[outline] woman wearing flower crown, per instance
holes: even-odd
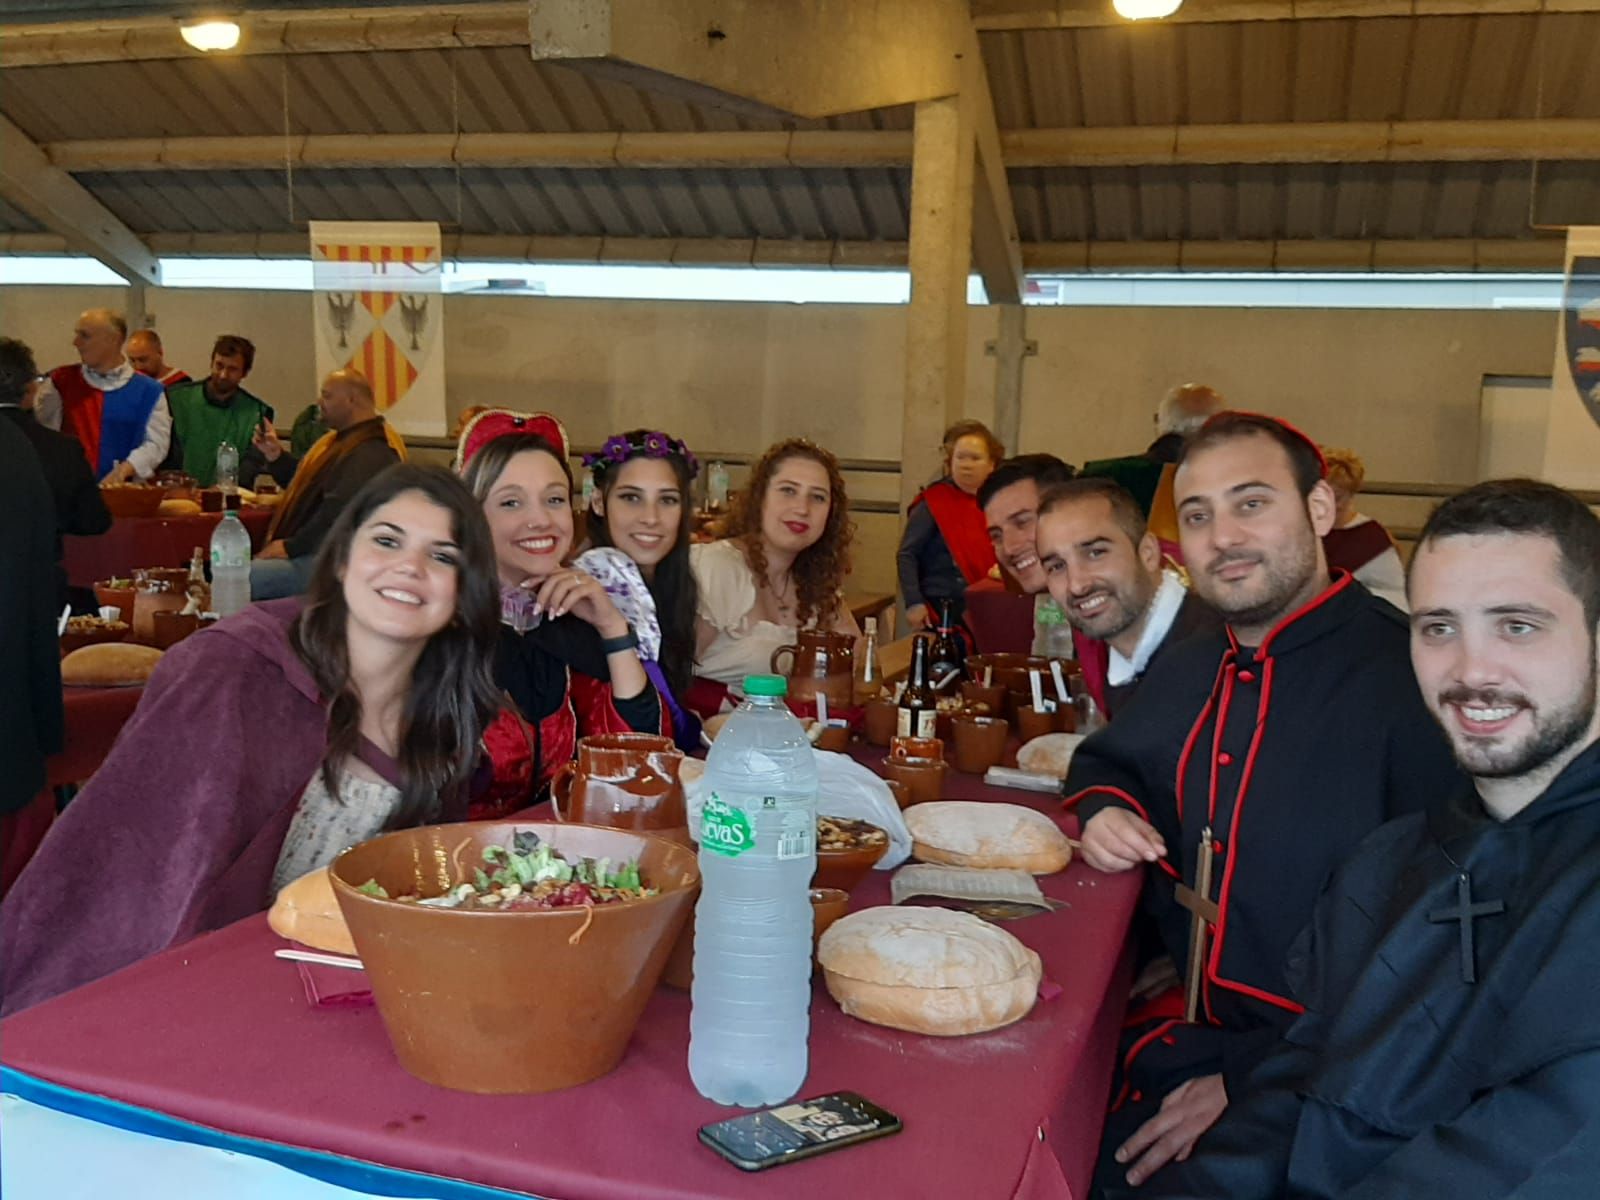
[[[688,559],[692,530],[691,484],[699,469],[698,461],[683,442],[659,431],[635,429],[608,439],[598,452],[583,457],[595,485],[587,524],[591,545],[573,564],[598,579],[639,636],[639,656],[672,716],[675,740],[686,751],[700,747],[699,721],[676,700],[687,693],[694,672],[697,590]]]
[[[492,409],[477,415],[462,431],[455,465],[484,509],[493,539],[502,603],[502,626],[495,664],[495,678],[515,702],[515,711],[505,710],[485,734],[484,743],[493,766],[493,779],[474,797],[473,818],[493,818],[535,802],[560,765],[573,757],[579,736],[630,731],[671,733],[661,700],[640,659],[636,633],[601,584],[589,574],[563,565],[573,545],[572,481],[565,430],[553,416]]]
[[[798,628],[817,627],[860,636],[860,630],[843,598],[842,586],[849,569],[853,530],[843,478],[835,455],[805,439],[789,439],[770,447],[752,467],[748,484],[736,497],[725,540],[692,547],[691,558],[699,590],[696,674],[737,694],[746,675],[769,673],[772,652],[794,641]],[[703,695],[695,700],[700,712],[713,707]]]

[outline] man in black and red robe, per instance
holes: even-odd
[[[1191,1160],[1164,1169],[1148,1190],[1161,1198],[1252,1200],[1429,1197],[1568,1200],[1600,1191],[1600,1008],[1592,1000],[1600,962],[1600,522],[1579,500],[1549,485],[1514,479],[1481,484],[1443,503],[1425,526],[1410,570],[1411,656],[1423,695],[1472,781],[1425,796],[1427,811],[1395,820],[1372,834],[1334,877],[1290,961],[1291,996],[1305,1010],[1274,1050],[1244,1080],[1218,1124],[1201,1138]]]
[[[1185,1022],[1183,996],[1172,992],[1133,1014],[1096,1185],[1107,1195],[1127,1194],[1166,1161],[1185,1153],[1222,1110],[1238,1081],[1278,1040],[1300,1007],[1289,995],[1283,963],[1327,876],[1371,830],[1460,781],[1448,745],[1425,709],[1408,662],[1405,618],[1343,573],[1330,578],[1320,539],[1333,520],[1334,503],[1315,444],[1282,422],[1251,414],[1221,413],[1186,446],[1174,483],[1179,526],[1195,589],[1228,622],[1223,631],[1175,646],[1143,679],[1137,696],[1107,729],[1085,741],[1074,757],[1064,790],[1082,818],[1085,861],[1106,871],[1149,868],[1146,901],[1182,978],[1187,978],[1192,917],[1174,893],[1177,882],[1195,886],[1203,836],[1208,830],[1215,846],[1210,899],[1219,911],[1204,941],[1197,1021]]]

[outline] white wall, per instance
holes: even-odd
[[[1479,458],[1479,403],[1484,375],[1547,375],[1554,351],[1555,315],[1528,311],[1391,311],[1282,309],[1030,308],[1027,333],[1040,352],[1026,361],[1020,449],[1049,449],[1075,461],[1140,451],[1152,438],[1151,412],[1166,388],[1185,379],[1211,383],[1235,405],[1285,415],[1323,443],[1352,446],[1367,459],[1369,479],[1388,481],[1466,483],[1475,480]],[[849,458],[898,459],[905,309],[895,307],[544,299],[535,297],[454,296],[447,299],[446,347],[450,416],[475,403],[547,408],[561,415],[576,442],[589,445],[634,424],[664,427],[705,450],[752,452],[784,435],[807,435]],[[306,293],[152,289],[148,301],[173,363],[202,374],[212,338],[221,331],[243,333],[259,346],[249,386],[289,421],[314,395],[310,297]],[[70,327],[83,307],[124,303],[122,289],[66,287],[0,288],[0,331],[30,342],[43,366],[71,360]],[[896,519],[863,513],[855,585],[863,590],[893,590]],[[973,309],[969,341],[968,412],[984,420],[993,418],[993,360],[984,355],[984,341],[995,336],[995,310]],[[893,476],[857,474],[850,479],[853,496],[893,500],[898,486]]]

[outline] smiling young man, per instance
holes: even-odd
[[[1051,486],[1066,482],[1074,477],[1074,468],[1055,456],[1041,453],[1017,456],[1003,461],[987,478],[976,493],[998,564],[1026,594],[1037,596],[1047,591],[1047,580],[1040,564],[1035,538],[1040,496]]]
[[[1293,997],[1306,1010],[1277,1049],[1250,1074],[1219,1125],[1201,1140],[1194,1158],[1163,1173],[1150,1189],[1160,1197],[1511,1197],[1554,1200],[1593,1195],[1600,1175],[1600,1011],[1592,996],[1600,970],[1600,521],[1579,500],[1547,484],[1512,480],[1481,484],[1443,503],[1425,525],[1410,571],[1411,655],[1420,690],[1472,782],[1426,795],[1427,811],[1392,822],[1370,836],[1329,885],[1295,957]]]
[[[1107,701],[1109,717],[1128,706],[1142,679],[1166,650],[1196,633],[1217,630],[1221,622],[1214,610],[1186,588],[1177,572],[1163,568],[1161,549],[1133,495],[1113,479],[1085,476],[1050,488],[1040,500],[1036,528],[1037,551],[1050,593],[1074,629],[1087,638],[1108,644]]]
[[[1064,788],[1083,820],[1084,858],[1101,871],[1151,867],[1149,905],[1182,979],[1190,977],[1191,913],[1174,892],[1177,883],[1196,888],[1203,842],[1215,846],[1208,900],[1217,907],[1198,956],[1198,1018],[1186,1022],[1182,995],[1153,1006],[1129,1032],[1121,1101],[1110,1116],[1097,1184],[1105,1195],[1128,1194],[1171,1158],[1184,1155],[1225,1106],[1230,1091],[1300,1010],[1288,991],[1283,967],[1291,941],[1308,920],[1323,880],[1371,830],[1460,780],[1448,748],[1423,703],[1408,663],[1405,619],[1344,574],[1330,579],[1319,538],[1333,520],[1334,502],[1316,447],[1297,430],[1267,416],[1227,412],[1214,416],[1186,446],[1174,482],[1182,546],[1197,591],[1227,622],[1220,634],[1190,638],[1149,671],[1134,709],[1079,746]]]

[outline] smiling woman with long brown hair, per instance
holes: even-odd
[[[166,651],[108,758],[58,821],[0,909],[0,945],[7,1012],[43,1000],[164,948],[267,908],[278,888],[383,830],[464,816],[467,782],[477,762],[481,735],[498,702],[490,674],[499,608],[490,535],[477,502],[459,481],[442,469],[397,464],[353,496],[322,544],[306,596],[254,605]]]
[[[671,734],[662,702],[638,655],[638,635],[599,581],[566,563],[574,545],[573,486],[566,429],[550,414],[488,409],[464,427],[456,460],[488,523],[493,547],[492,573],[501,602],[501,625],[495,653],[495,678],[510,699],[485,734],[485,746],[493,768],[487,780],[478,780],[471,811],[475,819],[491,819],[536,803],[559,767],[573,757],[580,737],[625,731]]]
[[[805,439],[788,439],[769,448],[753,466],[748,483],[736,498],[725,540],[693,547],[691,559],[699,589],[696,673],[737,692],[748,674],[769,673],[772,652],[793,640],[799,628],[816,627],[859,636],[860,630],[843,599],[842,586],[851,568],[850,551],[854,533],[844,481],[835,455]]]

